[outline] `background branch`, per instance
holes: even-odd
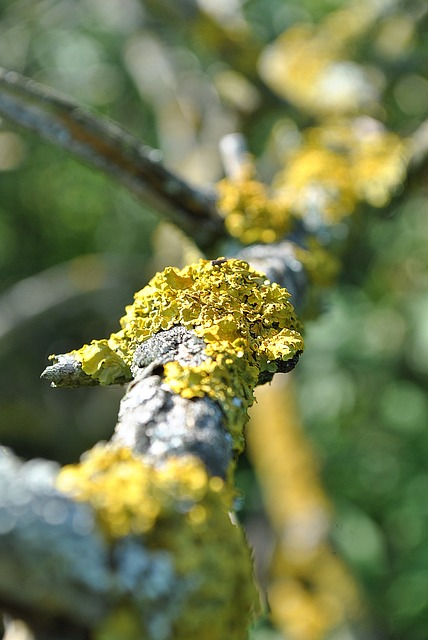
[[[151,207],[175,224],[192,239],[202,250],[206,250],[224,235],[223,221],[217,212],[213,195],[190,186],[184,181],[164,167],[160,161],[159,152],[142,143],[115,123],[90,113],[56,91],[34,82],[16,73],[2,69],[0,73],[0,114],[16,124],[35,132],[41,137],[65,149],[91,166],[102,170],[133,193],[147,206]]]

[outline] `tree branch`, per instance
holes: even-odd
[[[243,639],[257,601],[252,580],[251,557],[239,529],[229,517],[234,492],[232,483],[235,454],[242,449],[246,409],[252,398],[252,387],[271,379],[275,371],[289,371],[298,361],[301,344],[288,294],[240,260],[201,261],[179,272],[168,268],[135,297],[137,332],[144,332],[144,318],[148,319],[153,335],[129,345],[130,368],[133,378],[121,403],[118,420],[111,442],[96,447],[78,465],[60,470],[39,460],[22,466],[6,454],[0,462],[0,566],[0,605],[13,614],[21,616],[40,637],[55,639],[59,625],[65,625],[70,639],[83,640],[89,633],[120,622],[122,614],[129,617],[135,639],[143,633],[150,640],[200,637],[201,625],[209,623],[212,639]],[[281,252],[276,257],[262,252],[257,260],[286,284],[290,273],[290,257],[285,250],[284,266],[279,265]],[[167,378],[170,364],[181,369],[191,395],[181,394]],[[199,308],[202,314],[191,331],[181,324]],[[153,329],[159,320],[166,320],[172,308],[177,310],[166,330]],[[194,379],[202,370],[202,382],[195,392]],[[26,586],[20,589],[24,577],[33,576]],[[145,310],[140,324],[140,303]],[[73,369],[73,353],[67,365]]]
[[[41,137],[65,149],[90,165],[105,172],[130,191],[147,206],[154,209],[179,227],[204,251],[225,235],[223,220],[217,212],[213,195],[190,186],[183,180],[165,168],[159,159],[159,152],[142,143],[115,123],[90,113],[59,93],[20,75],[3,69],[0,73],[0,114],[16,124],[35,132]]]
[[[164,553],[147,549],[141,541],[128,537],[118,541],[113,550],[96,525],[93,511],[87,504],[75,502],[56,489],[54,484],[59,469],[55,464],[40,460],[23,463],[9,452],[2,449],[0,453],[0,607],[13,613],[28,623],[37,637],[52,638],[88,638],[87,630],[102,623],[113,609],[126,602],[134,603],[145,618],[149,637],[155,638],[158,629],[163,628],[163,638],[168,636],[173,620],[187,590],[186,580],[177,576],[170,558]]]
[[[175,360],[182,364],[197,366],[208,357],[203,353],[207,344],[193,333],[180,326],[175,326],[167,331],[162,331],[140,345],[135,353],[133,368],[134,380],[129,386],[120,406],[118,421],[112,441],[119,445],[131,448],[134,452],[143,454],[153,464],[158,464],[172,456],[194,455],[201,460],[212,475],[225,478],[233,457],[232,439],[225,427],[223,413],[219,405],[207,396],[201,398],[187,399],[173,392],[162,380],[164,364]]]

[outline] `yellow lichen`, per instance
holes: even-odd
[[[363,200],[376,207],[383,207],[388,204],[395,190],[404,180],[406,175],[409,152],[407,141],[390,132],[382,131],[375,131],[360,137],[359,144],[355,146],[352,158],[352,177],[356,194],[359,199]]]
[[[274,181],[276,189],[288,198],[294,215],[304,217],[314,212],[324,221],[331,224],[337,223],[355,210],[359,202],[366,202],[375,207],[385,206],[406,176],[407,158],[407,143],[394,134],[385,130],[380,123],[370,118],[361,118],[354,120],[346,120],[306,130],[300,147],[294,151],[288,159],[285,169],[279,172]]]
[[[300,107],[309,111],[320,110],[320,80],[333,61],[337,59],[340,53],[337,43],[332,39],[327,40],[317,34],[313,26],[299,24],[289,29],[272,44],[264,50],[259,66],[261,75],[265,82],[275,91]]]
[[[278,362],[292,359],[304,348],[296,317],[287,291],[250,267],[244,260],[220,260],[216,261],[201,260],[180,270],[169,267],[159,273],[140,291],[135,294],[134,303],[126,308],[126,315],[120,320],[122,329],[107,340],[95,341],[72,354],[80,362],[84,372],[105,384],[113,383],[127,371],[138,345],[160,331],[179,325],[192,330],[208,344],[205,350],[208,359],[198,366],[184,367],[175,361],[165,365],[165,380],[175,392],[189,398],[207,395],[217,400],[224,409],[228,427],[234,437],[234,444],[237,451],[242,448],[242,431],[246,418],[246,410],[253,400],[253,391],[261,372],[276,372]]]
[[[378,16],[378,9],[373,2],[355,2],[330,14],[317,26],[310,24],[296,24],[283,33],[271,44],[265,48],[259,63],[260,74],[264,80],[273,90],[300,108],[317,116],[323,116],[335,114],[354,114],[373,109],[378,99],[378,89],[369,72],[362,66],[348,59],[350,44],[359,38],[371,27]]]
[[[138,535],[152,531],[158,519],[173,518],[178,513],[190,513],[192,507],[204,501],[209,505],[213,496],[220,496],[226,508],[231,506],[232,494],[221,479],[213,485],[204,466],[198,459],[191,457],[172,458],[161,467],[156,468],[146,463],[128,448],[99,445],[84,455],[81,464],[64,466],[57,477],[57,485],[60,490],[73,496],[76,500],[88,502],[95,508],[102,529],[110,539],[132,534]]]
[[[82,368],[86,374],[98,380],[102,384],[109,384],[113,381],[125,380],[130,378],[130,370],[122,358],[114,351],[110,348],[106,339],[93,341],[88,345],[84,345],[81,349],[72,352],[79,360],[82,364]]]
[[[257,242],[268,243],[274,242],[280,239],[290,230],[292,221],[289,204],[284,197],[279,198],[268,194],[266,186],[251,177],[248,172],[236,180],[224,179],[217,184],[218,199],[217,204],[220,213],[225,219],[225,225],[230,234],[245,244],[249,244]]]
[[[305,219],[309,227],[321,224],[336,224],[355,211],[359,203],[366,202],[375,207],[384,207],[405,179],[409,153],[407,141],[386,130],[380,122],[370,117],[325,121],[323,126],[308,128],[302,133],[299,144],[295,145],[284,160],[284,168],[278,171],[269,188],[254,178],[254,167],[248,163],[237,177],[223,179],[217,185],[217,206],[223,216],[229,233],[243,244],[276,242],[289,232],[298,218]]]
[[[193,457],[171,458],[161,466],[156,468],[146,463],[143,458],[132,453],[129,449],[99,446],[87,453],[80,464],[65,467],[59,472],[57,487],[75,499],[89,503],[94,509],[101,527],[110,542],[129,534],[140,536],[147,549],[162,550],[169,553],[178,576],[183,576],[191,587],[175,625],[173,636],[176,640],[222,640],[226,637],[236,640],[246,638],[246,628],[259,601],[253,581],[251,556],[240,527],[232,522],[229,514],[234,496],[232,488],[219,477],[210,478],[201,462]],[[114,639],[122,628],[127,639],[144,638],[144,623],[132,609],[119,607],[111,615],[99,631],[98,640]]]
[[[351,180],[350,169],[346,161],[341,154],[319,145],[305,144],[294,153],[283,172],[276,177],[276,186],[284,191],[291,200],[294,214],[303,217],[315,210],[319,213],[320,217],[330,223],[337,223],[346,215],[352,213],[356,205],[356,199]]]

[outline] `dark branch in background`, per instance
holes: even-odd
[[[223,221],[217,212],[213,195],[192,187],[164,167],[159,158],[159,153],[136,139],[117,124],[93,114],[51,89],[30,80],[15,72],[0,70],[0,115],[65,149],[91,166],[102,170],[138,197],[145,205],[154,209],[176,225],[191,238],[204,251],[225,235]]]

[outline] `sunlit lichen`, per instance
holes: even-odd
[[[170,555],[177,574],[184,577],[189,587],[182,609],[175,623],[173,636],[175,640],[216,640],[245,638],[245,630],[258,603],[258,599],[253,580],[251,556],[240,527],[232,523],[229,513],[234,497],[232,488],[220,478],[209,476],[201,462],[194,457],[171,458],[161,466],[154,468],[128,449],[99,446],[87,453],[80,464],[65,467],[59,472],[57,487],[77,500],[88,502],[94,509],[102,529],[110,543],[126,535],[140,536],[148,549],[164,551]],[[144,620],[139,620],[137,611],[121,608],[111,614],[111,629],[125,629],[131,639],[144,637]],[[103,625],[98,637],[107,640],[112,637],[108,625]]]
[[[296,25],[281,35],[278,39],[265,49],[261,58],[259,67],[262,78],[275,91],[300,107],[311,111],[319,109],[317,99],[320,93],[318,85],[323,73],[338,56],[338,48],[334,40],[325,41],[315,35],[314,28],[310,25]]]
[[[292,156],[284,169],[276,178],[276,186],[287,194],[291,201],[294,214],[301,217],[312,216],[316,213],[320,219],[330,223],[337,223],[346,215],[351,214],[356,205],[356,199],[351,180],[350,169],[346,160],[341,154],[320,145],[304,144]]]
[[[280,240],[292,229],[296,219],[303,218],[308,228],[340,223],[344,217],[353,213],[362,201],[376,207],[386,206],[405,178],[409,153],[407,142],[385,128],[380,122],[370,117],[365,117],[327,121],[321,126],[306,129],[295,142],[284,159],[284,168],[277,172],[269,188],[254,178],[254,167],[250,164],[244,166],[239,176],[221,180],[217,185],[217,206],[223,216],[229,233],[243,244],[270,243]]]
[[[280,239],[290,230],[292,221],[289,204],[285,198],[269,195],[267,187],[253,178],[250,171],[246,171],[240,179],[224,179],[217,184],[218,199],[217,204],[219,211],[225,218],[225,225],[231,236],[237,238],[244,244],[249,244],[257,242],[268,243],[274,242]]]
[[[82,364],[82,368],[86,374],[98,380],[100,384],[104,385],[125,380],[130,379],[130,371],[129,367],[119,355],[109,347],[107,339],[92,341],[89,345],[85,345],[77,351],[71,352],[76,356]]]
[[[277,174],[274,182],[277,190],[284,193],[289,200],[291,209],[294,215],[304,217],[317,215],[320,219],[332,224],[340,222],[345,216],[353,213],[359,203],[364,201],[373,206],[380,207],[387,205],[390,199],[405,178],[407,166],[407,142],[395,134],[385,130],[381,123],[370,118],[360,118],[308,129],[303,136],[302,143],[289,157],[285,168]]]
[[[328,15],[326,19],[316,26],[309,24],[297,24],[288,29],[263,51],[259,65],[261,76],[272,89],[300,108],[317,116],[324,116],[334,114],[355,114],[373,107],[379,97],[378,88],[369,71],[362,66],[348,59],[350,43],[363,35],[376,18],[378,9],[373,3],[365,2],[352,4]]]
[[[57,479],[57,485],[60,490],[73,496],[76,500],[88,502],[95,508],[102,529],[109,538],[116,538],[131,534],[139,535],[151,531],[159,519],[172,518],[179,514],[189,515],[195,505],[202,503],[209,509],[212,500],[216,501],[220,498],[224,508],[231,508],[233,494],[221,478],[211,479],[203,464],[197,458],[191,457],[170,458],[163,466],[156,468],[148,464],[128,448],[110,447],[100,444],[84,455],[81,463],[62,467]]]
[[[275,373],[282,362],[291,360],[303,350],[303,343],[296,317],[287,291],[250,267],[244,260],[222,260],[215,261],[202,260],[181,270],[169,267],[154,277],[145,288],[135,294],[134,303],[126,308],[126,314],[121,320],[121,330],[106,340],[95,341],[72,353],[80,363],[85,373],[98,379],[101,384],[111,384],[127,373],[137,346],[157,332],[179,325],[192,330],[207,343],[205,353],[210,357],[199,366],[185,367],[174,361],[165,365],[165,382],[176,392],[187,398],[209,396],[217,400],[224,409],[227,425],[234,437],[234,444],[237,451],[242,448],[242,429],[246,419],[246,411],[253,399],[253,390],[262,372]]]
[[[375,129],[360,137],[359,144],[355,145],[352,155],[352,178],[354,182],[354,187],[357,197],[375,207],[383,207],[387,205],[397,188],[405,179],[409,154],[408,142],[399,138],[395,133]]]

